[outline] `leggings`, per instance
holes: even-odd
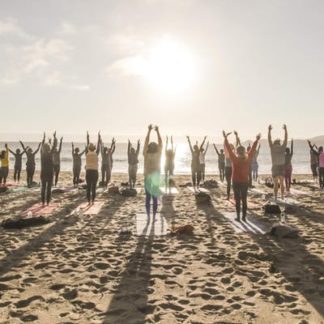
[[[201,164],[200,165],[201,179],[204,183],[205,179],[205,163]]]
[[[198,187],[200,185],[201,177],[201,172],[200,170],[192,169],[192,179],[193,185],[195,188],[197,184]]]
[[[27,186],[30,188],[32,186],[33,178],[35,170],[35,166],[33,165],[31,166],[27,166],[26,170],[27,178]]]
[[[54,183],[56,187],[57,185],[60,171],[60,165],[58,164],[59,165],[54,165],[53,167],[54,173],[55,181]]]
[[[45,204],[45,199],[46,197],[46,202],[48,205],[51,199],[51,192],[53,181],[53,174],[49,174],[51,173],[47,174],[42,174],[41,177],[41,199],[43,204]]]
[[[108,185],[110,181],[111,177],[111,169],[109,165],[102,165],[101,169],[102,177],[102,182],[103,186],[104,184]]]
[[[289,191],[290,189],[291,183],[292,169],[292,165],[287,165],[285,168],[285,180],[286,190]]]
[[[6,180],[9,172],[9,168],[7,167],[1,167],[0,174],[0,183],[1,185],[3,181],[3,184],[6,184]]]
[[[73,169],[73,185],[76,186],[79,184],[81,170],[81,166],[74,166]]]
[[[144,180],[145,192],[146,196],[145,205],[147,216],[150,216],[150,208],[151,198],[153,201],[153,217],[155,217],[158,207],[158,196],[160,191],[159,186],[159,181],[157,180],[159,177],[159,173],[156,172],[156,173],[150,176],[146,176]]]
[[[248,187],[248,183],[245,183],[233,182],[233,187],[235,202],[236,208],[237,218],[240,219],[241,203],[242,201],[242,213],[243,219],[245,219],[247,210],[247,197]]]
[[[19,183],[20,179],[21,169],[21,165],[15,165],[14,168],[14,181],[18,181]]]
[[[223,165],[219,165],[219,174],[221,182],[223,182],[225,177],[225,166]]]
[[[321,189],[324,189],[324,167],[319,167],[319,184]]]
[[[94,202],[94,201],[96,197],[96,189],[98,178],[98,170],[86,170],[86,175],[87,193],[87,199],[90,204],[90,201]]]
[[[129,164],[128,170],[129,178],[129,183],[131,188],[134,188],[136,183],[137,172],[138,166],[137,164]]]
[[[231,182],[232,172],[232,167],[230,167],[226,166],[225,169],[225,176],[227,184],[227,199],[231,198],[230,197]]]

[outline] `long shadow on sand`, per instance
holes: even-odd
[[[67,210],[71,211],[78,206],[84,201],[84,198],[80,198],[64,206],[64,210],[61,210],[57,213],[52,215],[55,217],[55,223],[31,239],[26,243],[20,247],[16,249],[11,251],[7,256],[0,261],[0,276],[2,276],[11,270],[12,268],[19,267],[22,262],[31,254],[37,252],[42,245],[47,242],[54,238],[55,236],[60,235],[64,232],[64,230],[76,224],[79,220],[78,215],[72,215],[66,212]],[[112,216],[107,219],[111,219],[113,215]]]
[[[153,219],[148,218],[146,225],[143,231],[143,235],[138,237],[135,250],[129,258],[124,270],[121,274],[118,286],[105,314],[103,321],[103,323],[144,323],[146,315],[152,312],[152,306],[148,305],[148,294],[152,257],[152,247],[154,239],[154,226],[151,226],[150,234],[147,231]]]

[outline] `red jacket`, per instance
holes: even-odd
[[[225,139],[225,143],[224,144],[227,150],[228,150],[229,156],[232,162],[232,178],[233,182],[246,183],[250,182],[249,181],[249,170],[251,162],[252,159],[257,146],[258,141],[256,140],[253,144],[252,148],[251,149],[247,154],[247,158],[241,158],[236,156],[236,155],[231,148],[229,143],[227,139]]]

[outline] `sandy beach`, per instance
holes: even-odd
[[[238,226],[231,220],[235,210],[233,200],[225,201],[225,186],[219,182],[219,187],[210,189],[211,203],[198,205],[194,194],[184,185],[190,181],[190,176],[175,176],[178,194],[161,196],[159,210],[170,230],[190,223],[194,228],[194,235],[157,235],[152,232],[145,236],[137,236],[136,217],[144,211],[144,199],[143,180],[140,175],[137,187],[141,189],[136,197],[125,197],[98,189],[97,201],[102,202],[102,207],[97,215],[86,215],[77,208],[85,201],[85,192],[81,189],[54,194],[52,203],[55,207],[50,216],[50,224],[20,229],[0,229],[0,323],[7,323],[197,323],[323,323],[324,307],[324,195],[310,183],[294,185],[290,198],[293,212],[287,215],[286,223],[297,229],[299,234],[297,238],[278,238],[262,233],[257,229],[268,230],[278,219],[274,216],[265,216],[262,207],[272,190],[261,184],[257,184],[255,189],[249,192],[248,228]],[[39,201],[39,187],[29,190],[19,189],[0,194],[0,220],[18,216]],[[71,173],[61,173],[60,187],[71,187]],[[128,177],[124,174],[113,174],[113,182],[118,185]],[[210,176],[206,178],[218,180],[218,176]],[[126,228],[128,233],[121,232]]]

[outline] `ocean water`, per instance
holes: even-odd
[[[307,142],[303,140],[295,141],[294,149],[293,164],[293,172],[296,174],[310,174],[310,157],[309,148]],[[175,174],[190,174],[191,154],[187,143],[182,142],[176,144],[177,149],[176,153],[175,168]],[[113,158],[114,159],[113,172],[123,173],[127,173],[128,168],[127,157],[127,143],[117,143],[115,152]],[[261,141],[261,147],[258,160],[259,164],[259,174],[271,174],[271,161],[269,147],[266,141]],[[71,142],[68,143],[63,143],[61,155],[61,170],[66,171],[72,171],[72,163]],[[206,157],[206,172],[214,174],[218,172],[217,160],[218,158],[213,146],[210,145]],[[21,148],[18,142],[7,142],[11,150],[15,151],[16,148]],[[143,173],[143,157],[140,153],[139,173]],[[36,149],[38,144],[37,142],[26,142],[24,144]],[[36,157],[36,169],[39,170],[40,166],[40,154],[38,153]],[[75,143],[75,147],[78,147],[82,150],[86,144],[82,143]],[[14,158],[11,154],[10,159],[10,168],[13,170]],[[1,149],[4,149],[4,142],[0,143]],[[23,157],[23,169],[25,164],[26,159]],[[222,148],[222,144],[217,145],[218,149]],[[164,155],[162,158],[162,167],[164,164]],[[85,157],[83,155],[83,167]]]

